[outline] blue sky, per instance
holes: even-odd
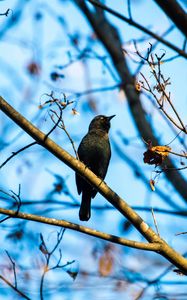
[[[68,25],[68,32],[72,34],[78,31],[81,35],[80,48],[86,45],[87,37],[92,31],[84,18],[71,1],[54,1],[52,6],[50,2],[42,1],[31,1],[25,10],[20,24],[10,29],[3,37],[0,44],[0,63],[2,67],[0,71],[0,84],[1,94],[17,109],[27,118],[33,121],[46,133],[52,125],[46,109],[40,112],[38,107],[42,101],[47,100],[43,93],[50,93],[52,88],[56,92],[56,97],[62,97],[62,92],[66,93],[67,98],[75,100],[76,109],[80,115],[72,115],[71,106],[64,112],[64,120],[68,131],[73,138],[77,147],[82,137],[86,134],[89,123],[95,115],[88,105],[88,99],[96,103],[97,114],[116,115],[112,122],[111,141],[118,142],[122,150],[133,159],[145,173],[149,182],[154,167],[143,164],[143,153],[146,147],[138,135],[128,108],[128,104],[125,95],[121,97],[118,90],[102,92],[77,98],[71,91],[79,92],[104,86],[109,86],[117,84],[107,71],[103,72],[103,66],[99,60],[89,59],[84,63],[80,60],[61,71],[65,77],[56,82],[50,80],[51,71],[57,70],[56,66],[63,65],[69,61],[68,51],[73,58],[77,57],[77,52],[70,44],[64,29],[57,21],[57,16],[63,16]],[[22,199],[43,199],[52,188],[54,178],[48,170],[67,178],[67,185],[76,199],[80,200],[76,190],[73,171],[53,157],[40,147],[36,146],[15,158],[3,168],[1,186],[5,190],[16,190],[21,182]],[[131,205],[145,205],[165,208],[169,206],[160,199],[157,194],[148,190],[134,172],[119,156],[112,144],[112,157],[106,180],[107,184]],[[186,122],[186,106],[187,102],[186,85],[187,71],[184,59],[179,58],[161,66],[165,75],[171,78],[171,83],[170,89],[173,101],[182,119]],[[171,24],[153,1],[135,1],[132,7],[132,14],[135,20],[158,34],[162,34]],[[89,270],[98,269],[91,257],[93,238],[88,238],[80,234],[67,231],[64,245],[67,259],[76,259],[82,268],[88,265]],[[161,235],[176,248],[181,251],[185,250],[183,237],[175,237],[174,233],[186,230],[186,223],[174,217],[163,218],[163,215],[156,215]],[[121,234],[122,219],[119,213],[112,210],[103,212],[93,211],[91,220],[85,225],[114,234]],[[142,101],[147,112],[153,112],[153,124],[158,136],[165,145],[174,137],[159,114],[143,96]],[[107,15],[111,21],[119,30],[124,46],[133,51],[133,46],[126,42],[144,36],[141,32],[114,17]],[[24,133],[20,138],[1,151],[1,161],[3,162],[9,154],[32,140]],[[59,218],[78,223],[78,209],[68,210],[60,209],[47,214],[49,216]],[[181,207],[185,207],[184,203],[169,184],[161,176],[157,185],[177,202]],[[8,142],[20,132],[19,128],[11,123],[8,118],[1,114],[0,123],[4,126],[10,126],[4,137]],[[51,135],[55,141],[69,152],[73,154],[72,146],[63,131],[58,130]],[[36,78],[31,78],[26,71],[28,64],[33,61],[40,63],[42,71],[40,76]],[[124,1],[106,1],[107,5],[127,16],[127,8]],[[183,42],[183,37],[177,29],[166,37],[180,47]],[[8,7],[13,10],[17,2],[12,0],[0,1],[0,11],[4,12]],[[163,45],[159,44],[155,50],[159,54],[166,50],[166,59],[176,54]],[[102,46],[95,42],[91,48],[101,56],[107,54]],[[129,145],[124,145],[117,134],[119,131],[127,138],[133,139]],[[106,201],[99,193],[93,202],[97,205],[105,205]],[[140,236],[134,229],[128,233],[128,238],[141,240]],[[146,221],[153,225],[151,214],[140,212]],[[44,15],[41,21],[36,22],[33,17],[38,10]],[[153,83],[149,68],[144,66],[142,72]],[[141,51],[145,51],[152,39],[148,40],[138,46]],[[8,18],[0,17],[2,29],[12,14]],[[52,229],[42,225],[42,231],[48,234]],[[39,226],[31,225],[36,234],[41,230]],[[68,197],[59,194],[56,198],[68,201]],[[176,142],[174,146],[176,151],[181,151],[181,146]],[[128,61],[132,71],[138,66]],[[108,289],[101,299],[107,299]],[[80,256],[86,247],[84,257]],[[78,244],[77,251],[72,251]],[[131,267],[135,262],[128,262]],[[41,114],[39,118],[35,119],[37,114]],[[109,65],[111,60],[107,59]]]

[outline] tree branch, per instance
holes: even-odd
[[[166,14],[173,22],[180,31],[187,37],[187,15],[186,13],[176,0],[154,0],[161,8]]]
[[[6,16],[7,17],[10,11],[10,9],[7,9],[5,13],[0,13],[0,16]]]
[[[14,218],[16,218],[28,220],[42,223],[66,228],[80,232],[92,236],[118,244],[129,247],[143,250],[152,251],[157,251],[159,252],[161,248],[161,244],[156,242],[151,243],[147,243],[139,242],[122,238],[114,235],[109,234],[99,231],[80,225],[63,220],[60,220],[52,218],[45,217],[27,213],[17,212],[13,210],[3,209],[5,208],[0,208],[0,214],[2,214],[10,216]]]
[[[95,0],[85,0],[87,1],[94,5],[94,6],[99,7],[120,19],[124,21],[130,25],[137,28],[138,29],[152,37],[168,47],[176,52],[185,58],[187,58],[187,53],[161,37],[148,29],[144,27],[140,24],[134,21],[130,18],[128,18],[115,11],[103,4]],[[77,3],[82,4],[83,0],[75,0]],[[169,1],[171,0],[167,0]]]
[[[12,153],[12,155],[7,158],[0,166],[0,169],[4,166],[15,156],[21,152],[27,149],[32,146],[37,144],[37,142],[33,142],[29,144],[28,144],[17,151]]]
[[[29,300],[31,300],[31,298],[30,298],[23,293],[16,287],[4,277],[5,276],[0,275],[0,279],[3,281],[10,287],[14,290],[23,298]]]
[[[54,142],[42,132],[19,113],[12,107],[0,96],[0,106],[1,110],[41,145],[72,169],[77,172],[106,198],[122,215],[126,217],[141,234],[151,243],[159,243],[161,246],[159,253],[163,256],[182,271],[182,272],[187,273],[187,260],[178,253],[173,249],[151,229],[137,213],[121,198],[113,191],[99,178],[81,162],[72,156]],[[13,212],[14,217],[18,216],[20,212]],[[3,213],[3,209],[1,209],[0,212]]]

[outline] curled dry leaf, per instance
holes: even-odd
[[[172,149],[168,146],[151,146],[153,145],[149,144],[149,147],[147,151],[143,153],[144,157],[144,163],[147,163],[151,165],[155,165],[156,166],[161,165],[164,160],[169,154],[171,150]]]
[[[74,108],[72,108],[72,114],[75,115],[80,115],[80,113]]]
[[[67,270],[66,272],[68,273],[71,278],[73,278],[73,280],[75,280],[78,274],[78,271],[73,271]]]
[[[166,157],[168,156],[170,151],[171,151],[171,148],[168,146],[153,146],[155,147],[151,147],[151,151],[155,152],[163,156],[167,156]]]
[[[39,250],[45,255],[49,254],[49,253],[46,247],[42,242],[39,247]]]

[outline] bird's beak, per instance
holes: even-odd
[[[106,118],[110,121],[113,117],[117,116],[115,115],[113,115]]]

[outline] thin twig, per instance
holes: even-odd
[[[4,166],[15,156],[21,152],[27,149],[32,146],[37,144],[37,142],[33,142],[25,146],[17,151],[12,153],[12,155],[5,160],[0,166],[0,169]]]
[[[8,257],[12,264],[14,276],[14,285],[17,290],[17,278],[15,266],[15,263],[12,259],[7,250],[5,250],[6,253]]]
[[[182,131],[186,133],[187,133],[187,130],[179,115],[170,98],[170,92],[168,96],[165,90],[166,87],[169,83],[169,78],[165,80],[163,75],[161,72],[161,61],[165,54],[165,52],[159,57],[155,53],[155,55],[157,59],[157,64],[155,64],[152,53],[152,44],[150,44],[150,46],[147,50],[147,56],[142,56],[138,50],[136,43],[135,44],[136,52],[141,59],[147,62],[152,71],[152,73],[157,82],[156,89],[158,92],[162,92],[162,96],[161,98],[164,102],[164,98],[166,99],[171,107],[181,125],[180,127],[175,121],[167,112],[164,108],[163,102],[161,103],[157,96],[154,92],[145,76],[141,73],[140,73],[147,85],[147,88],[144,84],[144,82],[140,82],[142,83],[142,88],[151,93],[156,100],[159,107],[171,122],[178,128]],[[157,73],[154,66],[158,66],[158,71]]]
[[[43,269],[43,272],[41,277],[40,286],[40,299],[43,300],[44,298],[43,293],[43,289],[45,277],[47,273],[51,270],[53,270],[57,268],[62,268],[65,266],[60,266],[61,258],[62,258],[61,251],[60,252],[60,256],[58,261],[56,265],[50,268],[49,266],[50,262],[50,260],[52,256],[58,247],[60,243],[62,240],[65,230],[65,228],[61,228],[60,232],[57,232],[57,240],[55,245],[51,251],[48,251],[47,248],[46,244],[42,235],[43,234],[40,234],[41,242],[40,249],[41,251],[44,255],[46,259],[46,263]]]
[[[151,210],[151,211],[154,222],[157,233],[160,238],[160,236],[158,226],[156,218],[154,214],[154,211],[152,207]]]
[[[2,280],[9,286],[14,290],[22,297],[25,299],[30,300],[32,299],[30,298],[24,294],[24,293],[19,290],[9,282],[6,278],[1,275],[0,276],[1,281]]]
[[[11,10],[12,9],[7,9],[5,13],[0,13],[0,16],[6,16],[7,17],[9,13]]]
[[[71,143],[75,154],[77,159],[78,159],[78,154],[75,147],[74,142],[70,135],[66,129],[63,119],[59,116],[58,115],[56,111],[52,110],[51,111],[52,113],[56,115],[59,121],[57,125],[60,128],[65,132],[68,138]],[[55,123],[53,116],[51,114],[51,120]]]
[[[100,2],[93,0],[88,0],[86,1],[96,6],[100,7],[118,18],[133,26],[151,36],[157,40],[164,44],[168,47],[172,49],[178,53],[182,56],[186,58],[187,58],[187,53],[177,47],[164,39],[158,35],[148,29],[144,27],[140,24],[136,22],[131,19],[124,16],[108,7]]]
[[[128,12],[130,20],[132,20],[132,16],[131,7],[131,0],[128,0],[127,3],[128,8]]]
[[[19,211],[21,206],[21,200],[20,196],[21,190],[21,185],[19,184],[18,194],[17,194],[12,191],[10,192],[13,194],[10,194],[4,191],[0,190],[0,192],[5,194],[6,195],[7,195],[12,198],[12,199],[16,201],[17,207],[17,209],[15,213],[16,215]],[[0,223],[2,223],[7,220],[11,218],[11,216],[8,216],[4,218],[5,219],[0,220]]]
[[[187,232],[181,232],[176,234],[175,235],[175,236],[187,234]]]

